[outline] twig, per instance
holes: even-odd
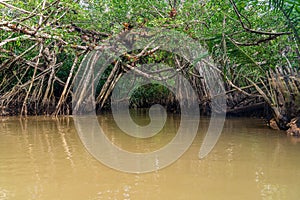
[[[245,25],[241,18],[242,16],[238,10],[235,3],[234,4],[233,0],[230,0],[230,1],[233,6],[235,12],[241,25],[242,25],[243,29],[247,31],[248,32],[259,34],[268,35],[278,35],[276,36],[284,35],[288,35],[292,33],[290,32],[272,32],[260,31],[254,30],[250,28]]]
[[[260,43],[264,43],[272,40],[275,39],[281,35],[269,35],[269,37],[267,38],[260,39],[252,43],[242,43],[238,42],[232,38],[230,38],[232,41],[233,42],[237,45],[242,46],[256,46],[262,44]]]
[[[0,0],[0,4],[1,4],[9,8],[17,10],[23,12],[21,13],[30,14],[32,13],[28,11],[14,6],[5,2],[4,0]]]

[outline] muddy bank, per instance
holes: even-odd
[[[246,98],[242,95],[238,93],[234,94],[230,94],[230,98],[227,99],[227,117],[240,117],[263,118],[266,122],[266,126],[276,130],[280,130],[276,122],[272,116],[272,111],[270,107],[264,102],[262,98]],[[27,109],[28,111],[28,115],[53,115],[55,112],[56,104],[40,105],[32,103],[28,105]],[[20,115],[22,107],[22,103],[16,103],[9,106],[0,106],[0,116],[16,116]],[[291,136],[300,136],[300,117],[296,118],[293,118],[288,125],[289,129],[285,132]],[[168,112],[173,113],[180,113],[180,107],[177,101],[172,100],[172,102],[165,101],[157,102],[161,104],[165,107]],[[208,102],[200,105],[200,114],[204,116],[209,116],[211,112]],[[156,102],[147,101],[148,102],[140,102],[139,106],[135,106],[131,105],[131,109],[142,109],[149,108],[149,107]],[[68,102],[68,104],[63,106],[63,115],[68,115],[72,114],[71,106],[71,102]],[[109,102],[101,109],[97,108],[96,113],[98,114],[110,112]]]

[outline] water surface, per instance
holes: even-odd
[[[295,200],[300,198],[300,159],[299,155],[300,149],[299,139],[285,136],[284,132],[269,130],[260,119],[235,118],[226,120],[224,129],[218,143],[210,154],[203,160],[198,159],[199,149],[209,122],[209,118],[201,118],[198,134],[192,145],[182,157],[169,167],[155,172],[144,174],[129,174],[110,169],[92,157],[83,146],[78,136],[71,117],[62,117],[55,119],[48,117],[30,117],[26,119],[12,118],[0,118],[0,200],[12,199],[49,200],[91,200],[104,199],[133,200],[180,199],[184,200],[239,199],[280,199]],[[176,115],[169,115],[165,128],[154,137],[146,139],[136,139],[123,133],[115,124],[110,114],[99,115],[99,121],[107,136],[113,143],[128,151],[137,152],[149,152],[162,147],[172,140],[180,123],[180,117]],[[147,124],[150,120],[140,113],[134,120],[140,124]]]

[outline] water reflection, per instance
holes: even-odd
[[[298,188],[300,177],[300,161],[299,157],[300,147],[297,138],[286,137],[281,131],[275,132],[265,127],[261,120],[247,119],[228,119],[219,141],[213,151],[203,160],[198,159],[198,153],[209,119],[202,118],[198,135],[191,147],[181,158],[169,167],[156,172],[144,174],[126,174],[106,167],[93,158],[84,148],[76,133],[72,118],[66,117],[53,119],[48,117],[31,117],[26,119],[12,118],[3,118],[0,123],[0,199],[113,199],[252,199],[298,199],[300,192]],[[134,139],[123,133],[114,124],[110,114],[100,116],[99,121],[112,142],[128,151],[139,152],[148,152],[161,147],[171,141],[178,128],[179,120],[178,116],[174,115],[168,116],[167,127],[155,137],[147,139]],[[136,120],[145,123],[148,119],[140,115]]]

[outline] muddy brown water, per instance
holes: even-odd
[[[83,146],[76,131],[72,117],[62,117],[55,119],[48,117],[30,117],[26,119],[12,118],[0,118],[0,200],[12,199],[23,200],[96,200],[100,199],[135,200],[161,200],[168,199],[177,200],[246,199],[282,199],[293,200],[300,199],[300,145],[298,138],[288,137],[283,132],[270,130],[266,127],[263,121],[259,119],[237,118],[227,119],[221,137],[213,150],[206,158],[198,160],[199,149],[209,122],[209,118],[201,118],[198,133],[192,145],[182,157],[171,165],[161,170],[144,174],[133,174],[125,173],[111,169],[92,157]],[[122,148],[134,152],[148,152],[162,147],[173,139],[180,122],[179,115],[169,115],[164,129],[154,137],[146,139],[135,139],[123,133],[115,124],[110,114],[104,114],[99,117],[99,122],[110,140]],[[135,120],[141,124],[147,124],[149,120],[146,116],[139,115]]]

